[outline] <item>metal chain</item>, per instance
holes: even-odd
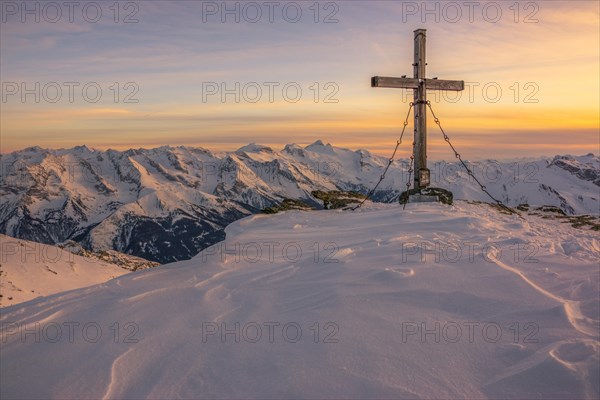
[[[488,191],[485,185],[484,185],[477,179],[472,171],[466,164],[462,159],[460,155],[450,141],[449,136],[445,132],[441,125],[440,121],[435,114],[432,108],[430,100],[425,102],[429,108],[431,112],[435,122],[440,129],[443,135],[444,139],[449,145],[453,151],[455,155],[466,170],[469,176],[479,185],[481,190],[485,193],[500,207],[506,210],[511,213],[515,213],[522,218],[520,214],[511,208],[507,206],[501,201],[493,197]]]
[[[385,178],[385,176],[394,159],[400,144],[402,143],[402,139],[408,124],[408,120],[410,116],[410,113],[414,105],[413,101],[409,105],[409,109],[406,116],[401,134],[397,142],[394,150],[392,156],[388,159],[388,163],[385,168],[379,180],[375,186],[369,191],[367,195],[362,201],[362,202],[355,207],[350,210],[354,210],[353,211],[361,207],[374,193],[378,187]]]

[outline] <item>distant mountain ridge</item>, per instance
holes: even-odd
[[[85,146],[56,150],[33,147],[1,156],[0,203],[0,234],[53,245],[71,240],[92,251],[114,250],[163,263],[191,258],[203,249],[223,239],[225,226],[242,217],[276,204],[287,198],[299,199],[318,207],[321,203],[311,195],[311,191],[350,190],[365,193],[375,184],[388,160],[365,150],[348,150],[318,141],[305,147],[290,143],[279,151],[257,144],[250,144],[232,152],[213,152],[199,147],[167,146],[151,149],[110,150],[98,151]],[[557,206],[568,214],[600,214],[600,157],[589,154],[582,156],[566,155],[520,162],[489,161],[470,164],[476,175],[493,195],[512,206],[524,203]],[[430,164],[433,185],[452,190],[456,199],[490,201],[458,163],[435,162]],[[405,188],[408,177],[408,159],[393,161],[385,179],[373,199],[377,201],[395,201]]]

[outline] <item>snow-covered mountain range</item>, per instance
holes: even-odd
[[[364,150],[355,151],[336,147],[318,141],[308,146],[288,145],[280,152],[254,143],[232,152],[214,153],[203,148],[187,147],[99,151],[82,146],[69,149],[51,150],[34,147],[1,156],[0,205],[0,233],[37,242],[55,244],[71,240],[92,251],[113,250],[164,263],[191,258],[203,249],[223,239],[225,227],[233,221],[278,203],[287,198],[303,200],[318,207],[320,202],[311,195],[311,191],[350,190],[366,193],[376,182],[388,160]],[[600,214],[600,157],[590,154],[583,156],[563,156],[521,161],[484,161],[470,164],[475,174],[494,196],[513,206],[524,203],[557,206],[568,214]],[[458,163],[437,162],[430,165],[433,185],[451,190],[457,199],[490,201]],[[395,160],[375,197],[375,201],[394,201],[406,187],[408,159]]]
[[[597,399],[600,393],[598,233],[540,215],[507,215],[486,204],[458,201],[452,206],[440,204],[408,204],[404,211],[399,205],[369,204],[355,212],[338,210],[290,211],[274,215],[253,215],[228,225],[226,240],[206,249],[192,259],[128,274],[95,286],[53,295],[3,309],[0,316],[2,351],[0,367],[0,397],[4,399],[197,399],[201,398],[252,399],[408,399]]]

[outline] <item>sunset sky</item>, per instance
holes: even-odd
[[[370,88],[370,76],[412,76],[413,29],[427,28],[428,77],[464,80],[468,88],[456,99],[456,92],[429,94],[434,109],[457,148],[468,158],[505,158],[546,155],[599,153],[600,10],[598,1],[401,2],[397,1],[340,1],[252,2],[151,1],[79,3],[72,11],[59,0],[48,7],[46,2],[3,2],[0,30],[2,98],[0,117],[0,152],[5,153],[31,146],[65,148],[83,144],[98,149],[189,145],[230,151],[253,141],[279,148],[288,143],[308,144],[318,139],[351,149],[364,148],[385,156],[391,153],[413,94],[399,89]],[[431,159],[452,159],[451,153],[430,117],[429,146]],[[412,119],[402,155],[408,155],[412,133]],[[222,100],[221,85],[231,90]]]

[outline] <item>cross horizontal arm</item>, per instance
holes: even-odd
[[[419,80],[414,78],[404,78],[384,77],[376,76],[371,78],[371,86],[374,87],[400,88],[411,89],[417,89],[419,86]]]
[[[417,89],[419,86],[419,79],[413,78],[406,78],[384,77],[375,76],[371,78],[371,86],[374,87],[394,88]],[[425,87],[429,90],[439,90],[460,91],[464,90],[464,81],[450,80],[425,79]]]
[[[452,80],[425,79],[425,85],[427,90],[437,90],[458,91],[464,91],[464,81]]]

